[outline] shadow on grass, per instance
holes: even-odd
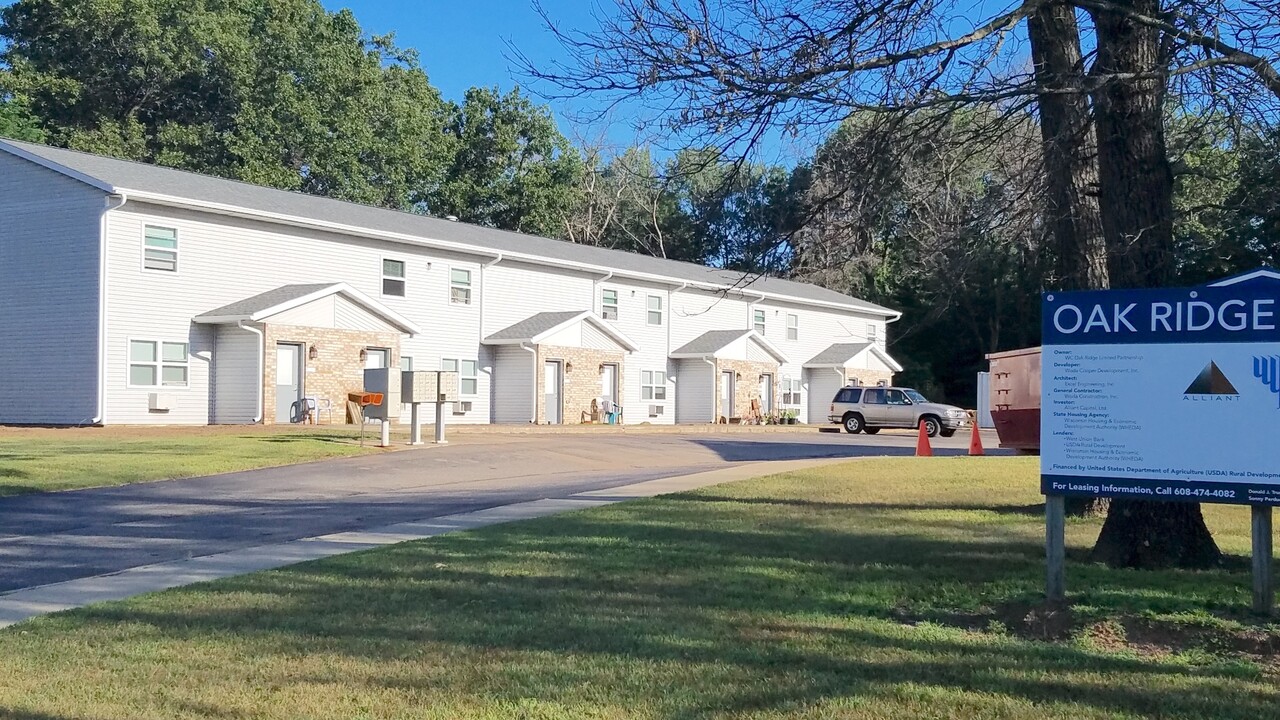
[[[338,653],[373,663],[419,658],[432,647],[424,663],[490,663],[493,653],[523,653],[521,662],[504,662],[468,689],[488,700],[559,699],[591,686],[593,696],[619,703],[656,703],[658,714],[690,716],[737,710],[784,709],[841,698],[887,696],[903,683],[1037,703],[1075,703],[1109,713],[1258,719],[1275,713],[1280,693],[1234,665],[1195,668],[1093,651],[1076,645],[1035,642],[904,621],[903,610],[936,623],[1013,602],[1034,603],[1042,581],[1042,547],[1019,533],[993,538],[981,523],[971,523],[972,536],[959,536],[955,525],[920,519],[907,528],[881,505],[818,507],[815,514],[842,518],[838,528],[814,522],[815,507],[763,507],[777,503],[662,498],[627,506],[448,536],[224,581],[139,602],[95,607],[76,613],[75,623],[139,624],[178,642],[232,636],[282,660],[280,682],[305,682],[288,674],[288,659],[313,653]],[[1114,607],[1168,601],[1171,613],[1202,614],[1239,590],[1228,573],[1133,573],[1091,568],[1089,582],[1115,589]],[[661,697],[608,685],[609,679],[640,668],[661,675]],[[429,691],[439,688],[438,676],[401,674],[379,681],[389,687]],[[274,597],[275,602],[241,604],[244,597]]]
[[[809,500],[797,498],[720,496],[700,493],[681,493],[665,496],[671,499],[683,501],[737,503],[759,505],[778,505],[821,510],[897,510],[902,511],[945,510],[987,512],[1005,515],[1022,515],[1030,517],[1044,517],[1044,504],[1018,505],[985,505],[966,503],[906,504],[902,503],[844,503]]]
[[[304,433],[261,436],[245,436],[240,439],[277,444],[283,444],[305,442],[318,442],[333,443],[345,445],[358,444],[359,435],[353,432],[349,435],[317,433]],[[376,440],[372,431],[365,436],[367,441],[371,439]]]

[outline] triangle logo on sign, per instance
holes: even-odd
[[[1183,394],[1196,395],[1237,395],[1238,391],[1216,364],[1211,361],[1199,374]]]

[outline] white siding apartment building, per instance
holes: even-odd
[[[345,421],[347,392],[360,390],[366,366],[459,371],[463,401],[452,407],[453,423],[575,423],[593,419],[592,405],[620,404],[624,423],[707,423],[745,416],[756,406],[767,415],[793,411],[802,422],[822,423],[835,390],[846,383],[886,383],[900,367],[885,351],[886,328],[900,313],[816,286],[772,278],[745,278],[739,273],[381,209],[40,145],[0,139],[0,424],[232,424],[292,421],[306,405],[333,409],[320,420]]]

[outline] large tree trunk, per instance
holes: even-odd
[[[1047,193],[1045,210],[1052,225],[1055,250],[1055,273],[1057,286],[1062,289],[1105,289],[1109,287],[1107,252],[1097,195],[1096,143],[1088,100],[1075,8],[1060,3],[1045,6],[1029,19],[1028,30],[1035,73]],[[1066,499],[1066,514],[1078,517],[1104,515],[1109,504],[1105,498],[1073,498]]]
[[[1106,245],[1097,195],[1096,143],[1085,84],[1079,32],[1074,8],[1065,3],[1043,6],[1029,21],[1028,29],[1035,74],[1047,187],[1047,212],[1050,216],[1055,244],[1057,282],[1065,289],[1105,289],[1109,287]]]
[[[1166,150],[1163,122],[1167,59],[1162,55],[1159,32],[1128,19],[1121,12],[1093,11],[1097,40],[1097,57],[1093,68],[1095,120],[1097,133],[1100,199],[1104,232],[1111,256],[1110,279],[1118,287],[1158,287],[1176,279],[1172,232],[1173,208],[1173,181]],[[1217,563],[1221,554],[1206,526],[1198,504],[1119,500],[1113,502],[1093,552],[1093,557],[1114,567],[1204,567]],[[1159,16],[1159,0],[1117,0],[1118,5],[1148,16]]]

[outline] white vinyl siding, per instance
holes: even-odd
[[[178,244],[177,233],[174,229],[148,225],[144,229],[143,268],[149,270],[172,272],[177,272],[178,266]]]
[[[477,358],[476,395],[469,411],[452,417],[452,422],[528,422],[533,365],[530,353],[517,349],[482,346],[481,339],[539,312],[588,311],[603,300],[600,275],[506,260],[481,270],[492,258],[359,239],[313,230],[304,231],[231,217],[157,207],[133,200],[122,209],[109,214],[109,311],[106,422],[111,423],[203,424],[210,420],[210,398],[214,398],[219,423],[224,417],[210,368],[217,366],[215,334],[221,339],[222,328],[191,323],[193,316],[287,284],[346,282],[367,295],[381,298],[384,258],[402,259],[413,287],[404,299],[394,299],[394,309],[425,329],[421,335],[401,338],[401,353],[415,358],[419,367],[436,367],[442,358]],[[640,350],[626,355],[619,384],[627,422],[671,423],[678,417],[682,363],[667,360],[670,350],[709,330],[745,329],[755,304],[765,311],[771,339],[790,357],[777,374],[801,377],[800,365],[831,343],[861,341],[868,322],[877,322],[883,339],[883,323],[864,314],[812,308],[691,289],[673,292],[670,284],[614,278],[607,289],[617,290],[618,319],[609,323],[638,344]],[[148,413],[146,388],[128,388],[128,337],[169,339],[189,343],[189,392],[182,393],[169,413]],[[181,241],[181,273],[139,272],[139,240],[146,225],[174,228]],[[297,308],[315,322],[345,329],[369,323],[369,314],[344,298],[336,298],[332,307]],[[646,419],[647,401],[642,400],[642,370],[666,372],[667,408],[665,415]],[[471,305],[450,304],[453,270],[467,270],[471,281]],[[785,314],[796,314],[806,330],[797,342],[785,340]],[[662,325],[649,325],[649,297],[661,297]],[[601,343],[599,333],[586,326],[580,330],[584,347]],[[93,416],[93,388],[76,400],[90,411],[77,421]],[[97,328],[86,324],[88,347],[92,347]],[[511,366],[520,368],[514,380],[503,375]],[[706,406],[713,394],[708,386],[705,399],[696,400]],[[101,195],[91,214],[94,228]],[[698,361],[709,381],[711,368]],[[255,336],[234,328],[235,335]],[[251,256],[254,264],[236,261]]]
[[[714,405],[718,379],[712,366],[699,359],[684,359],[677,362],[678,371],[675,398],[675,421],[682,424],[697,423],[711,423],[714,418]]]
[[[107,196],[102,191],[0,151],[0,339],[0,423],[85,424],[93,420],[97,410],[98,383],[99,271],[99,219]],[[138,275],[139,233],[132,237],[133,275]],[[30,401],[34,393],[40,401]]]
[[[838,391],[845,385],[843,373],[831,368],[812,368],[804,370],[808,377],[809,395],[810,399],[807,416],[807,422],[814,424],[824,424],[828,422],[831,403]]]
[[[244,424],[253,422],[258,413],[258,396],[263,380],[258,336],[251,332],[232,325],[219,327],[214,340],[214,359],[212,377],[212,400],[211,422],[222,424]]]
[[[209,422],[211,387],[210,367],[217,364],[214,338],[220,327],[191,323],[196,315],[288,284],[346,282],[369,297],[381,297],[383,258],[403,259],[414,286],[405,299],[394,299],[395,309],[430,332],[401,338],[400,353],[416,357],[423,366],[434,368],[442,356],[475,358],[481,355],[478,291],[471,306],[448,305],[450,268],[478,271],[479,260],[454,254],[359,240],[321,231],[301,232],[282,226],[153,206],[132,199],[124,208],[108,214],[109,329],[108,334],[106,421],[113,424],[204,424]],[[127,337],[185,340],[190,344],[190,391],[182,394],[168,414],[149,413],[147,389],[127,387]],[[139,238],[147,224],[176,228],[181,241],[181,273],[139,272]],[[346,298],[338,297],[329,305],[296,309],[320,327],[360,330],[387,330],[389,326]],[[483,423],[489,421],[489,374],[479,375],[478,394],[470,412],[450,418],[454,423]],[[241,262],[243,257],[254,257],[254,263]]]
[[[529,424],[533,413],[533,401],[532,394],[535,390],[534,355],[522,348],[511,346],[501,346],[494,351],[493,376],[493,422],[509,424]]]

